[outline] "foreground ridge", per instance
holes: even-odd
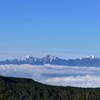
[[[0,100],[100,100],[100,88],[84,88],[68,87],[61,87],[46,85],[36,82],[30,79],[21,78],[17,78],[5,77],[0,76]]]

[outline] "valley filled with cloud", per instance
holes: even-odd
[[[36,81],[46,84],[60,86],[67,86],[84,87],[100,87],[100,68],[98,67],[78,67],[64,66],[48,65],[43,65],[45,66],[40,65],[36,66],[38,65],[0,65],[0,75],[3,76],[17,77],[26,78],[30,78]]]

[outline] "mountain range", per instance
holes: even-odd
[[[24,57],[26,58],[15,59],[9,60],[11,59],[7,59],[3,61],[0,61],[0,65],[8,64],[12,64],[19,65],[23,64],[38,65],[45,65],[46,64],[57,65],[72,66],[85,66],[89,67],[87,66],[96,67],[100,67],[100,58],[93,56],[87,56],[83,58],[71,59],[64,59],[50,55],[48,55],[42,58],[37,58],[29,56]]]

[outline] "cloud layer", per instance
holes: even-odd
[[[100,68],[96,67],[78,67],[64,66],[60,66],[48,65],[40,66],[24,65],[0,65],[0,75],[6,76],[17,77],[30,78],[39,82],[41,82],[47,84],[61,86],[68,86],[85,87],[100,87]]]

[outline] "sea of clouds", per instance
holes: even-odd
[[[30,78],[36,81],[47,84],[61,86],[67,86],[84,87],[100,87],[100,68],[98,67],[79,67],[63,66],[47,65],[42,66],[41,64],[41,66],[29,65],[0,65],[0,75],[4,76],[17,77],[26,78]]]

